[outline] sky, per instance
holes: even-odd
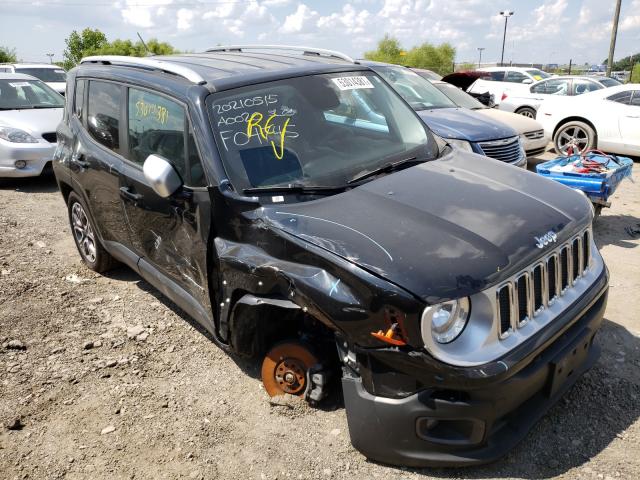
[[[48,61],[47,53],[54,53],[54,60],[61,60],[66,38],[72,31],[87,27],[101,29],[111,41],[116,38],[137,40],[136,31],[146,39],[154,37],[170,43],[180,50],[199,51],[221,44],[282,44],[333,49],[361,58],[365,51],[373,49],[385,33],[398,38],[405,49],[424,42],[436,43],[449,42],[457,49],[456,62],[475,62],[478,58],[478,47],[484,47],[483,61],[500,61],[504,18],[499,15],[500,10],[512,10],[515,14],[509,19],[504,61],[535,63],[599,63],[607,57],[615,0],[353,0],[349,2],[325,0],[122,0],[114,2],[103,0],[0,0],[0,45],[15,49],[21,61]],[[640,0],[623,0],[615,58],[640,52]]]

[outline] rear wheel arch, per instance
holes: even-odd
[[[529,105],[525,105],[518,107],[514,112],[514,113],[526,116],[530,118],[534,118],[535,119],[537,112],[535,108]],[[524,115],[523,113],[524,111],[528,111],[532,112],[532,116]]]
[[[577,121],[582,122],[590,126],[593,130],[595,134],[595,147],[597,148],[598,133],[596,128],[594,124],[590,121],[583,117],[577,116],[572,116],[564,119],[557,123],[553,131],[552,138],[554,138],[558,130],[563,126],[568,123],[573,121]]]

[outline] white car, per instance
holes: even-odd
[[[584,94],[577,97],[559,97],[547,100],[541,104],[536,118],[544,126],[545,134],[552,138],[557,152],[563,155],[578,153],[595,148],[612,153],[636,156],[640,156],[640,84],[626,84]]]
[[[443,93],[459,107],[471,109],[491,119],[511,126],[519,135],[527,157],[534,157],[544,153],[549,140],[540,124],[533,119],[487,107],[466,92],[455,86],[443,81],[431,81],[431,83]]]
[[[40,175],[47,164],[52,161],[57,143],[56,130],[62,118],[64,109],[64,98],[41,81],[29,75],[0,73],[0,177],[27,177]]]
[[[540,105],[545,99],[560,96],[575,96],[601,89],[621,85],[621,82],[609,77],[587,76],[564,76],[550,78],[534,83],[526,90],[507,92],[503,93],[503,97],[498,109],[519,114],[532,118],[536,118],[536,112]]]
[[[19,73],[32,76],[42,81],[55,91],[64,96],[66,88],[66,71],[57,65],[49,64],[37,64],[15,63],[13,64],[0,64],[0,73]]]
[[[527,87],[537,81],[546,79],[551,77],[551,75],[537,68],[519,67],[482,67],[475,71],[486,73],[485,77],[477,79],[467,90],[469,93],[480,94],[487,92],[494,95],[494,101],[498,106],[503,99],[504,95],[514,91],[526,91]]]

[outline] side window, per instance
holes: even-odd
[[[487,78],[481,77],[487,80],[494,81],[504,81],[505,71],[492,71],[487,73],[490,75]]]
[[[640,106],[640,90],[635,90],[634,92],[633,90],[633,95],[631,100],[630,105],[635,106]]]
[[[589,80],[579,79],[574,79],[573,83],[574,91],[574,95],[580,95],[584,93],[601,89],[603,87],[597,83]]]
[[[74,103],[74,113],[78,118],[82,119],[83,117],[84,95],[86,82],[84,79],[76,80]]]
[[[547,88],[547,84],[548,82],[544,81],[546,82],[540,82],[534,85],[530,88],[530,92],[533,93],[542,94],[546,93]]]
[[[128,103],[128,127],[129,149],[127,157],[141,166],[149,155],[156,154],[171,162],[186,182],[187,174],[185,147],[186,130],[185,125],[185,110],[181,105],[163,96],[130,87]]]
[[[553,95],[564,96],[569,94],[569,90],[570,80],[566,79],[551,79],[544,82],[544,91],[539,92],[537,93],[541,93]]]
[[[505,76],[505,80],[504,81],[512,83],[522,83],[529,78],[528,76],[522,73],[515,71],[507,71]]]
[[[632,91],[623,91],[625,92],[620,92],[610,96],[606,98],[608,100],[628,105],[631,104]]]
[[[122,89],[119,85],[107,82],[90,80],[89,83],[89,92],[87,110],[87,116],[88,130],[92,137],[99,143],[112,150],[117,151],[119,148],[120,108],[122,96]]]

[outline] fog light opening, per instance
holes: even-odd
[[[14,164],[15,168],[19,169],[23,169],[26,167],[27,163],[25,160],[16,160]]]

